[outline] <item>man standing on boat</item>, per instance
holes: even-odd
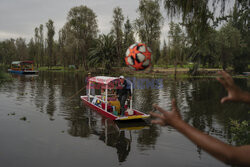
[[[124,76],[120,76],[119,79],[120,81],[119,86],[117,90],[118,99],[120,103],[121,109],[121,116],[124,116],[125,108],[125,103],[129,96],[129,99],[131,99],[131,90],[130,86],[126,80],[125,80]]]

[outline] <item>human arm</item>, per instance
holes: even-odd
[[[151,112],[150,115],[159,119],[154,120],[150,121],[154,124],[158,124],[163,126],[168,124],[175,128],[181,133],[191,140],[194,143],[216,158],[228,164],[236,164],[249,166],[250,165],[250,161],[249,157],[250,153],[250,145],[238,147],[234,147],[223,142],[196,129],[185,122],[183,121],[176,105],[176,101],[172,99],[172,109],[170,112],[163,109],[157,105],[153,105],[154,108],[161,112],[161,114]]]
[[[227,101],[241,101],[246,103],[250,103],[250,93],[242,90],[238,87],[235,84],[232,78],[229,74],[224,71],[219,71],[221,72],[217,72],[223,77],[221,78],[218,77],[217,80],[224,86],[228,93],[228,96],[224,97],[221,99],[221,103],[223,103]]]

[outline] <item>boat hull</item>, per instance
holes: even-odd
[[[112,120],[119,121],[133,120],[140,119],[144,119],[149,117],[149,115],[143,113],[133,109],[134,113],[134,115],[128,116],[118,116],[106,111],[103,109],[95,105],[88,101],[88,97],[86,96],[81,96],[81,98],[85,105],[86,105],[91,108],[95,110],[106,117]]]
[[[9,69],[8,71],[9,73],[22,74],[36,74],[39,72],[37,71],[27,71],[29,70],[25,71],[18,71]]]

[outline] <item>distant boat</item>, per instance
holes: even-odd
[[[34,70],[34,66],[33,61],[13,61],[11,64],[11,69],[8,69],[8,72],[12,73],[23,74],[35,74],[39,72],[36,70]]]

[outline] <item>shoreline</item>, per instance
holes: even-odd
[[[68,72],[70,73],[81,72],[86,75],[89,71],[90,72],[95,75],[123,75],[127,76],[146,77],[153,77],[151,78],[160,77],[175,78],[174,74],[175,72],[175,68],[154,67],[153,71],[151,73],[149,70],[139,71],[133,71],[127,67],[115,67],[114,66],[113,71],[104,71],[106,70],[100,68],[94,70],[92,69],[88,71],[85,71],[81,69],[71,69],[60,67],[53,67],[50,69],[43,67],[42,68],[38,68],[39,71],[58,72]],[[223,70],[219,68],[200,68],[198,71],[198,75],[195,76],[189,75],[189,68],[177,68],[176,71],[176,78],[214,78],[218,77],[217,72]],[[233,73],[231,69],[228,69],[230,70],[226,70],[235,78],[250,78],[250,75],[237,74]]]

